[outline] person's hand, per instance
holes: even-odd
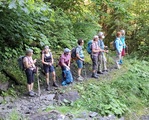
[[[104,51],[107,53],[110,51],[108,50]]]
[[[68,66],[65,67],[67,68],[65,69],[70,70],[70,67]]]
[[[84,62],[84,59],[82,59],[80,60]]]
[[[35,60],[32,62],[36,63],[37,61],[37,59],[33,59]]]

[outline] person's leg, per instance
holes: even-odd
[[[107,72],[108,72],[107,67],[107,60],[105,54],[103,54],[103,60],[102,58],[103,62],[103,70]]]
[[[51,74],[52,72],[53,85],[54,87],[58,87],[57,83],[56,82],[56,75],[55,71],[54,66],[50,66],[49,71]]]
[[[92,77],[94,78],[98,78],[97,74],[96,76],[98,62],[98,56],[91,56],[93,65],[92,72]]]
[[[99,60],[98,65],[98,72],[96,73],[100,74],[103,74],[102,70],[103,64],[103,58],[102,53],[101,53],[98,58],[98,62]]]
[[[117,69],[120,69],[120,67],[119,63],[121,59],[121,54],[119,54],[117,53],[116,59],[115,63],[116,62]]]
[[[80,81],[84,79],[81,75],[82,70],[83,66],[83,61],[79,60],[76,61],[78,68],[77,73],[78,71],[78,76],[77,80],[81,80]]]
[[[24,72],[26,72],[27,80],[27,85],[28,93],[30,96],[34,96],[34,94],[32,94],[31,90],[32,92],[32,70],[28,69]]]

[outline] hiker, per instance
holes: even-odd
[[[34,81],[34,74],[36,73],[36,69],[35,62],[36,64],[36,59],[34,60],[32,59],[33,51],[32,49],[27,49],[26,51],[26,55],[23,59],[24,68],[27,78],[27,87],[29,96],[33,97],[35,94],[33,91]]]
[[[118,63],[120,63],[122,51],[123,47],[123,43],[121,41],[121,32],[117,32],[115,41],[114,41],[116,52],[116,62],[115,60],[117,68],[120,69],[120,64]]]
[[[84,79],[81,75],[82,70],[84,61],[84,54],[82,49],[84,44],[84,40],[80,39],[78,41],[78,46],[76,48],[76,54],[77,60],[76,61],[78,68],[78,76],[77,80],[79,81],[83,81]]]
[[[93,41],[91,46],[92,50],[91,57],[93,66],[92,71],[92,76],[91,77],[98,79],[97,71],[98,61],[98,56],[99,52],[104,52],[104,50],[100,49],[99,45],[98,44],[99,37],[97,35],[93,37]]]
[[[98,69],[97,73],[99,74],[103,74],[103,72],[108,72],[107,65],[106,67],[107,61],[107,60],[104,52],[99,52],[98,59]],[[104,41],[103,40],[105,37],[103,32],[99,32],[98,36],[99,38],[98,43],[99,47],[103,50],[108,48],[108,47],[104,45]],[[108,50],[104,51],[107,52],[108,52]],[[102,68],[103,66],[103,70]]]
[[[61,56],[59,62],[60,67],[61,65],[62,73],[62,78],[63,78],[62,82],[62,86],[64,86],[73,82],[73,79],[72,74],[70,70],[71,55],[70,51],[72,51],[67,48],[66,49],[65,47],[64,52]]]
[[[45,46],[43,51],[42,52],[42,59],[43,67],[46,77],[46,90],[49,91],[50,90],[49,79],[49,73],[52,73],[53,85],[54,87],[58,87],[57,83],[56,82],[56,77],[55,70],[53,64],[54,62],[52,53],[49,48],[49,46]]]
[[[123,46],[121,57],[120,64],[123,64],[123,61],[122,60],[125,55],[126,44],[125,41],[125,30],[121,30],[120,33],[121,31],[121,39]]]

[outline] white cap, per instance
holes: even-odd
[[[67,48],[65,48],[64,51],[64,53],[69,53],[71,50]]]
[[[29,49],[26,50],[26,54],[31,53],[33,53],[33,50],[29,48]]]
[[[104,34],[103,32],[99,32],[98,35],[99,36],[101,37],[105,35]]]
[[[93,38],[94,39],[99,38],[96,34]]]
[[[49,46],[45,46],[44,49],[49,49]]]
[[[123,34],[125,34],[125,30],[123,30],[119,31]]]

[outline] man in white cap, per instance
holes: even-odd
[[[108,72],[107,65],[106,66],[107,60],[105,56],[104,52],[108,52],[108,50],[107,50],[103,52],[101,52],[99,53],[98,60],[98,69],[97,73],[99,74],[103,74],[103,72]],[[101,49],[104,50],[106,48],[108,47],[104,45],[104,41],[103,40],[105,37],[103,32],[99,32],[98,36],[99,36],[98,44]]]

